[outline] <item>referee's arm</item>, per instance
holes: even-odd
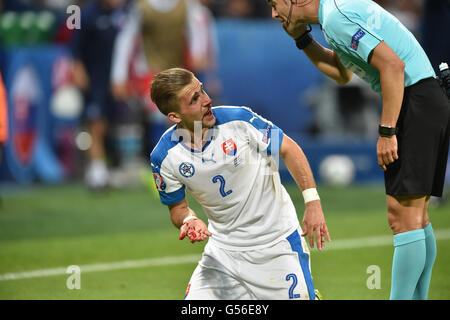
[[[399,116],[402,104],[404,92],[404,76],[405,64],[389,46],[383,40],[374,48],[369,57],[369,63],[380,71],[380,82],[382,94],[382,104],[381,125],[391,127],[395,127]],[[388,170],[386,166],[398,159],[398,148],[396,136],[389,137],[380,137],[377,144],[378,165],[385,171]]]
[[[315,40],[313,40],[310,45],[309,45],[303,50],[309,59],[323,74],[336,81],[339,85],[344,85],[350,81],[353,76],[353,72],[343,66],[338,56],[334,51],[324,47]]]
[[[353,72],[343,66],[336,52],[325,47],[315,40],[314,40],[309,44],[303,50],[311,62],[325,75],[334,80],[340,85],[344,85],[350,81],[353,76]],[[306,32],[307,28],[307,24],[299,25],[295,25],[295,29],[287,29],[283,23],[283,27],[289,36],[295,39]]]
[[[381,118],[381,125],[395,127],[400,111],[403,99],[404,85],[404,76],[405,64],[389,46],[382,40],[373,50],[369,58],[369,63],[377,69],[380,73],[380,79],[383,101],[383,108]]]

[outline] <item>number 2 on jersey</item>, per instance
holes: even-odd
[[[220,182],[220,186],[219,190],[222,197],[225,197],[232,193],[232,190],[225,191],[225,181],[224,177],[220,175],[217,175],[212,178],[212,182],[215,183]]]

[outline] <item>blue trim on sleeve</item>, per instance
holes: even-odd
[[[152,172],[160,174],[161,167],[162,163],[168,154],[168,151],[180,143],[179,140],[173,140],[174,135],[173,134],[176,129],[176,126],[174,126],[167,130],[161,138],[157,145],[151,153],[150,158]],[[166,205],[170,205],[175,204],[181,201],[185,198],[185,187],[184,185],[179,189],[171,193],[167,193],[163,191],[159,191],[160,199],[162,203]]]
[[[184,185],[179,189],[171,193],[159,192],[161,202],[165,205],[172,205],[181,202],[184,198],[185,200],[185,187]]]
[[[270,138],[270,142],[268,147],[267,148],[267,154],[269,155],[278,154],[281,148],[282,143],[284,136],[284,134],[282,130],[275,126],[274,125],[271,129]],[[272,150],[273,146],[272,142],[273,142],[272,132],[277,132],[278,134],[278,144],[274,150]]]
[[[303,274],[307,287],[309,298],[311,300],[315,300],[315,292],[312,278],[309,266],[309,255],[303,251],[301,239],[297,229],[293,233],[286,238],[289,242],[293,251],[294,251],[298,254],[299,260]]]

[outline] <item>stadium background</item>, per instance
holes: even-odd
[[[171,225],[167,210],[158,200],[148,173],[141,170],[130,176],[136,183],[94,194],[83,185],[80,173],[85,165],[84,152],[77,147],[76,138],[82,130],[81,119],[77,116],[57,114],[51,107],[53,95],[69,81],[70,52],[65,44],[52,44],[45,41],[31,45],[9,44],[3,31],[0,53],[0,67],[8,96],[9,140],[3,148],[0,171],[0,299],[182,299],[189,279],[204,245],[177,241],[177,229]],[[385,299],[389,296],[391,262],[393,251],[391,234],[386,219],[382,171],[378,167],[375,154],[376,134],[369,125],[378,123],[377,117],[364,118],[363,112],[351,114],[336,103],[338,96],[348,95],[344,103],[356,107],[360,102],[368,105],[369,115],[377,115],[381,109],[379,98],[369,96],[360,84],[353,85],[353,91],[343,92],[328,83],[284,33],[279,24],[271,20],[264,9],[260,15],[242,18],[216,15],[218,52],[217,75],[221,82],[222,92],[216,101],[228,105],[245,105],[275,123],[300,144],[309,160],[318,184],[329,229],[333,240],[324,252],[312,251],[312,272],[316,286],[327,299]],[[443,201],[433,200],[430,214],[438,241],[438,257],[435,265],[430,292],[430,299],[450,299],[449,265],[450,211],[447,185]],[[366,126],[350,128],[344,124],[332,130],[320,126],[320,107],[332,104],[337,115],[335,123],[342,121],[340,111]],[[282,177],[294,201],[301,219],[304,205],[301,196],[281,163]],[[72,265],[81,266],[81,289],[68,289],[66,268]],[[437,61],[443,57],[450,58],[448,38],[441,41],[438,54],[435,46],[425,47]],[[417,34],[422,43],[426,43],[426,15],[422,12],[419,16]],[[371,272],[369,266],[378,266],[381,273],[379,287],[369,289]],[[130,139],[117,140],[129,151],[137,141]],[[324,39],[319,29],[314,27],[313,36],[324,45]],[[204,218],[201,208],[191,198],[190,203],[198,214]],[[336,98],[332,101],[317,99],[328,95]]]

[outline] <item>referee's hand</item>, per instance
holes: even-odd
[[[377,149],[378,165],[385,171],[387,170],[387,166],[397,160],[398,160],[398,147],[396,135],[389,137],[379,137],[377,144]]]
[[[282,24],[282,26],[285,31],[288,35],[294,39],[296,39],[307,31],[308,24],[297,22],[299,21],[291,21],[291,22],[288,27],[284,21]]]

